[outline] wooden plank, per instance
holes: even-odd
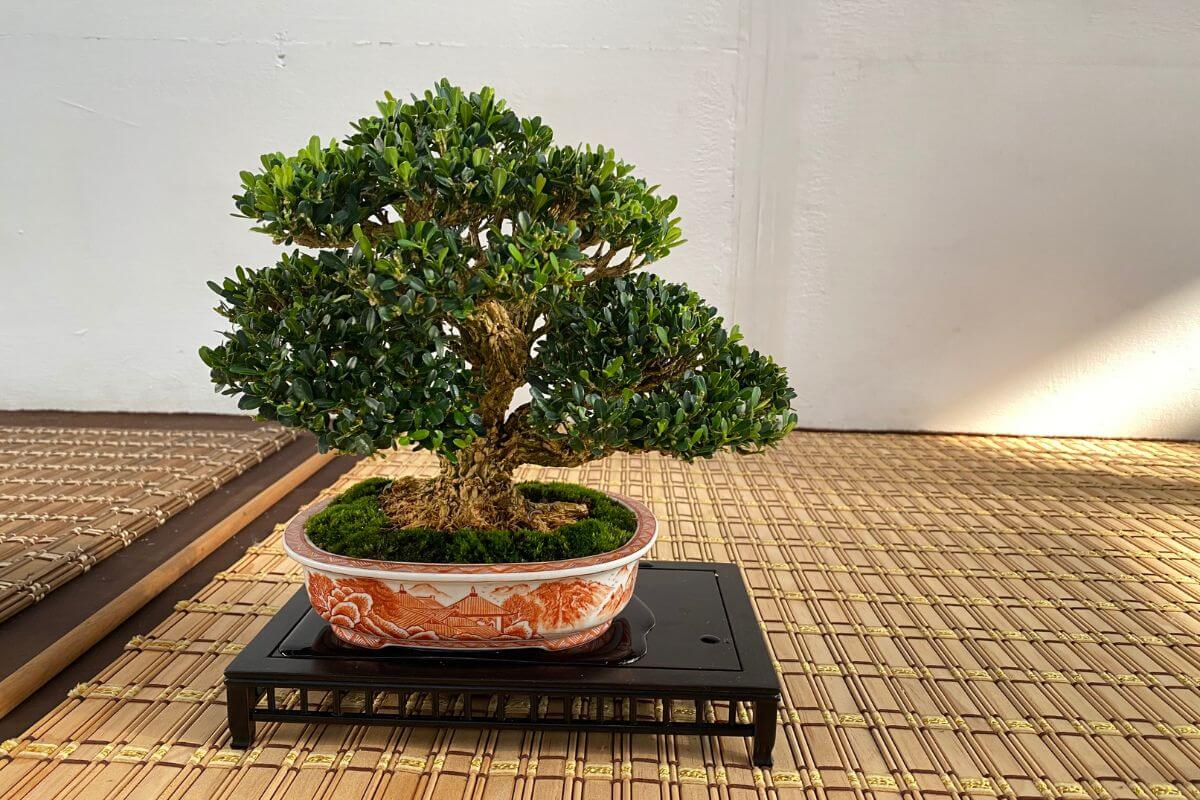
[[[269,486],[245,504],[197,537],[184,548],[90,616],[80,625],[0,682],[0,717],[8,713],[38,688],[217,548],[335,457],[333,453],[313,455]]]

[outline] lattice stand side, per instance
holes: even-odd
[[[441,692],[292,686],[276,685],[267,687],[227,681],[227,697],[233,748],[247,748],[253,743],[257,721],[404,726],[508,728],[551,730],[579,730],[620,733],[683,734],[753,737],[753,764],[770,767],[777,726],[777,698],[703,698],[662,696],[650,697],[586,694],[525,694],[454,691]]]

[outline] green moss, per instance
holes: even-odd
[[[391,483],[386,478],[372,478],[354,485],[307,521],[305,530],[312,543],[325,551],[349,557],[425,563],[502,563],[547,561],[587,556],[615,550],[630,539],[637,526],[635,514],[603,493],[574,484],[551,482],[530,482],[518,484],[517,488],[527,499],[540,502],[561,501],[584,503],[590,509],[587,517],[549,532],[532,531],[464,530],[449,533],[424,529],[396,529],[380,507],[379,496]]]

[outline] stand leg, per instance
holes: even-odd
[[[227,683],[227,709],[229,726],[231,734],[231,747],[238,749],[246,749],[252,745],[255,734],[255,723],[250,714],[251,706],[257,701],[256,690],[251,686]]]
[[[755,766],[770,767],[773,763],[772,753],[776,737],[777,717],[777,700],[773,698],[768,700],[759,700],[755,702],[755,715],[752,762]]]

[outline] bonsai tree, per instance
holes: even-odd
[[[265,154],[259,170],[243,172],[237,210],[278,243],[296,247],[267,268],[244,269],[211,288],[222,298],[217,310],[231,325],[219,346],[199,351],[219,389],[262,418],[313,431],[319,447],[365,454],[408,444],[437,453],[441,472],[431,481],[397,480],[381,499],[396,526],[429,529],[551,530],[584,514],[579,504],[532,502],[513,487],[513,469],[523,464],[574,466],[620,451],[654,451],[689,460],[728,448],[747,452],[779,441],[796,423],[788,402],[795,396],[780,365],[741,344],[741,336],[693,291],[643,270],[682,242],[674,196],[662,196],[605,147],[558,146],[541,118],[520,118],[487,88],[469,94],[445,81],[405,103],[389,95],[341,143],[314,138],[295,155]],[[515,392],[528,385],[529,401],[513,407]]]

